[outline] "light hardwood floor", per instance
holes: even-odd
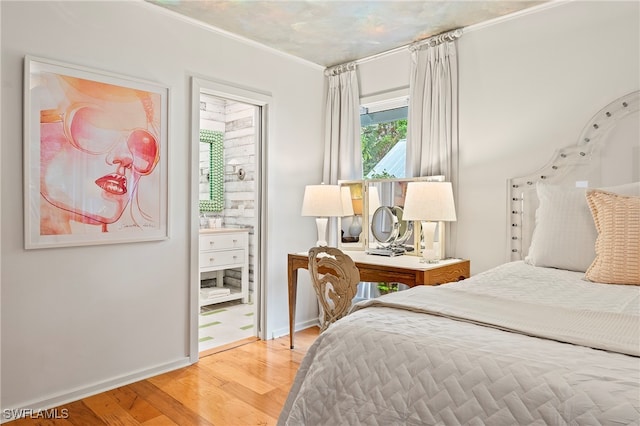
[[[6,423],[12,426],[31,425],[178,425],[182,426],[199,425],[268,425],[275,424],[304,354],[318,335],[319,329],[315,327],[296,333],[296,349],[289,350],[289,336],[267,341],[257,341],[203,357],[196,364],[77,401],[48,411],[64,418],[54,419],[25,418]]]

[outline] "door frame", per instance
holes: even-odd
[[[257,133],[256,150],[256,211],[258,215],[254,232],[256,253],[254,253],[254,299],[256,304],[257,332],[259,338],[265,341],[266,307],[265,263],[267,225],[266,192],[267,187],[266,176],[266,148],[269,137],[269,109],[272,102],[272,94],[213,79],[191,76],[191,108],[190,150],[191,154],[190,173],[190,206],[189,210],[191,238],[190,251],[190,282],[189,353],[190,363],[196,363],[199,358],[198,330],[200,277],[199,266],[199,194],[198,190],[199,170],[200,93],[204,93],[217,97],[253,105],[259,107],[259,119],[256,125]]]

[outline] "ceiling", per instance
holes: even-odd
[[[325,67],[341,64],[387,51],[450,30],[489,20],[546,2],[523,0],[504,1],[492,0],[394,0],[347,1],[333,0],[301,0],[297,1],[279,0],[258,1],[254,0],[145,0],[151,3],[214,27]]]

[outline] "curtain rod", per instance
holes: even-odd
[[[356,66],[356,61],[351,62],[334,66],[326,68],[324,72],[325,76],[334,76],[350,70],[355,70]]]
[[[359,65],[370,61],[382,57],[407,49],[411,50],[417,50],[424,46],[428,45],[432,47],[447,41],[453,41],[461,36],[463,32],[462,27],[454,30],[443,33],[421,40],[414,42],[383,52],[353,61],[354,64]]]

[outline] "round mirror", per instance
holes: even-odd
[[[374,237],[378,242],[393,245],[398,244],[402,244],[407,240],[411,233],[411,231],[414,223],[402,220],[403,211],[401,207],[396,206],[392,207],[382,206],[375,210],[371,220],[371,230]]]
[[[381,206],[376,209],[372,217],[371,224],[371,230],[373,235],[376,240],[382,243],[393,243],[397,237],[399,228],[398,220],[389,206]]]

